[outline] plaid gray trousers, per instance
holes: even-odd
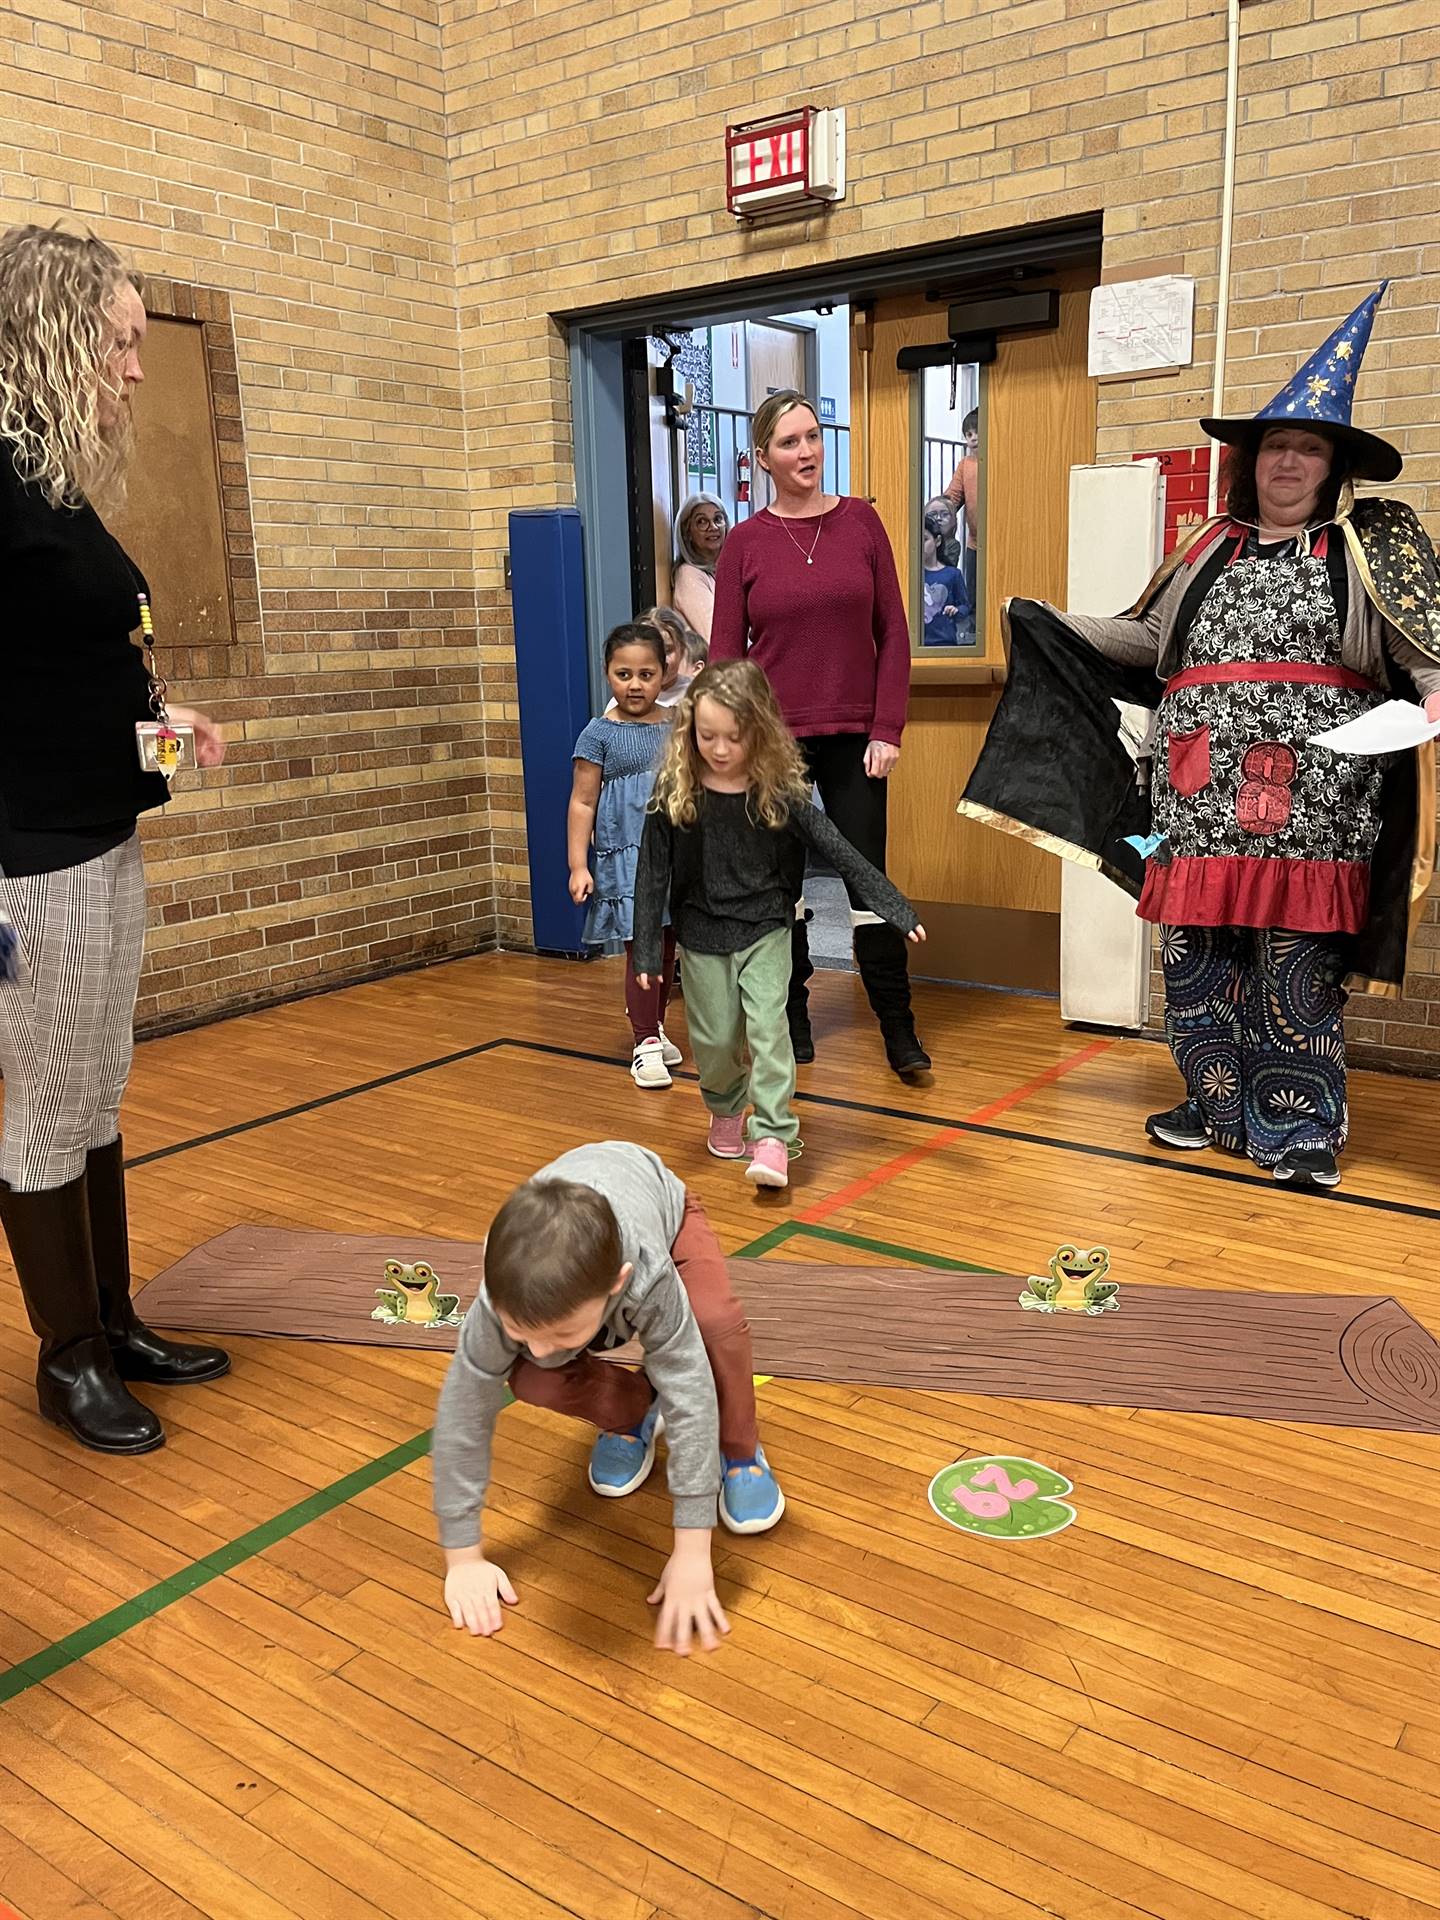
[[[133,1052],[133,1022],[145,932],[144,872],[138,836],[91,861],[48,874],[0,879],[0,905],[14,924],[19,944],[19,980],[0,983],[0,1068],[4,1077],[3,1133],[0,1137],[0,1178],[16,1191],[43,1191],[66,1184],[83,1171],[88,1151],[114,1141]]]

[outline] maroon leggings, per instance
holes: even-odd
[[[666,928],[663,934],[662,960],[660,976],[650,976],[650,986],[642,990],[635,973],[633,959],[633,943],[626,942],[626,968],[625,991],[626,1008],[636,1046],[645,1040],[656,1037],[663,1022],[674,975],[675,953],[674,929]]]
[[[730,1461],[753,1459],[758,1447],[751,1336],[745,1314],[732,1289],[726,1259],[700,1203],[687,1192],[682,1224],[670,1251],[697,1322],[714,1377],[718,1402],[721,1453]],[[512,1370],[508,1383],[516,1399],[587,1421],[606,1433],[625,1431],[640,1425],[651,1403],[654,1391],[644,1372],[615,1364],[587,1351],[560,1368],[544,1368],[524,1358]]]

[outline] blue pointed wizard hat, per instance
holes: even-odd
[[[1393,480],[1401,470],[1402,456],[1388,441],[1350,424],[1354,391],[1377,308],[1389,284],[1388,280],[1367,296],[1288,382],[1253,418],[1203,418],[1199,425],[1210,437],[1232,445],[1254,437],[1258,439],[1268,425],[1302,426],[1327,435],[1346,456],[1349,472],[1355,478],[1383,481]]]

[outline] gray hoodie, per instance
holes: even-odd
[[[608,1199],[619,1227],[624,1261],[634,1268],[625,1288],[610,1299],[600,1335],[608,1348],[637,1338],[644,1351],[643,1367],[659,1398],[668,1444],[668,1476],[676,1528],[712,1528],[715,1524],[720,1471],[717,1397],[708,1357],[670,1250],[682,1223],[686,1189],[653,1152],[627,1142],[607,1142],[573,1149],[533,1176],[587,1185]],[[433,1440],[434,1502],[442,1548],[475,1546],[480,1535],[480,1517],[490,1477],[491,1438],[496,1417],[506,1400],[508,1375],[521,1358],[548,1369],[565,1366],[577,1355],[559,1352],[540,1361],[506,1336],[483,1285],[467,1314],[440,1399]]]

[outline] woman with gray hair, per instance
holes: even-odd
[[[101,240],[29,225],[0,237],[0,572],[8,607],[5,698],[0,705],[0,920],[10,931],[0,966],[0,1066],[6,1086],[0,1152],[0,1212],[29,1317],[40,1342],[37,1385],[40,1413],[95,1451],[139,1454],[163,1443],[163,1427],[126,1383],[184,1384],[224,1374],[230,1362],[221,1350],[168,1342],[141,1324],[131,1303],[120,1107],[130,1068],[144,929],[144,885],[136,819],[169,799],[168,774],[184,741],[202,767],[223,759],[223,735],[204,715],[170,704],[130,635],[150,632],[148,583],[102,522],[93,503],[120,500],[130,441],[129,393],[140,381],[146,317],[137,279]]]
[[[675,522],[676,562],[672,590],[672,603],[688,625],[708,643],[711,636],[715,591],[715,569],[731,525],[724,504],[713,494],[698,492],[685,500]]]

